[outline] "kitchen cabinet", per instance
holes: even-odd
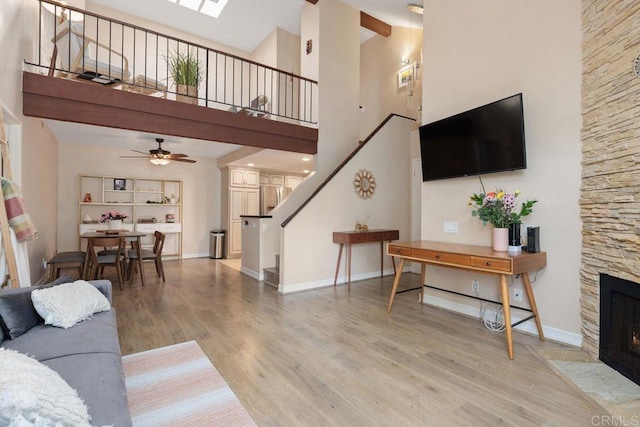
[[[230,168],[229,171],[229,186],[248,187],[253,187],[258,188],[260,184],[260,175],[259,171],[253,170]]]
[[[292,189],[292,190],[296,188],[300,183],[302,179],[300,176],[292,176],[288,175],[283,179],[285,179],[285,183],[284,187],[287,187]]]

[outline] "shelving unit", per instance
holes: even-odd
[[[153,234],[156,230],[167,234],[163,251],[163,258],[182,258],[182,181],[171,180],[146,179],[125,177],[99,176],[81,175],[79,182],[79,235],[87,232],[108,229],[108,224],[98,222],[103,212],[116,210],[129,216],[123,223],[123,229],[141,231],[151,235],[142,239],[143,248],[153,248]],[[86,194],[90,194],[91,202],[86,201]],[[79,237],[79,248],[83,243]],[[139,222],[146,219],[150,222]],[[86,221],[87,214],[90,222]]]

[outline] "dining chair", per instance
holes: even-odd
[[[98,270],[103,271],[104,267],[111,266],[116,268],[120,289],[124,290],[124,262],[125,258],[124,254],[125,238],[121,237],[93,237],[88,239],[88,251],[90,255],[90,259],[91,269],[90,278],[97,279]],[[112,248],[108,253],[102,254],[99,253],[99,248],[106,248]]]
[[[128,252],[129,263],[128,268],[128,278],[130,281],[136,267],[143,268],[141,263],[148,261],[153,261],[155,264],[156,272],[158,277],[162,277],[163,282],[166,281],[161,256],[166,236],[165,234],[159,231],[155,231],[154,236],[154,245],[152,250],[141,250],[141,256],[142,262],[138,260],[137,250],[131,248]]]

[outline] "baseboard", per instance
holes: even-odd
[[[207,258],[211,255],[208,252],[206,253],[202,253],[182,254],[182,259],[201,258]]]
[[[479,308],[470,305],[452,301],[435,296],[425,294],[423,303],[429,305],[455,312],[479,319]],[[574,346],[581,347],[582,343],[582,335],[552,327],[543,324],[542,326],[545,338],[555,341]],[[537,336],[538,334],[535,322],[532,320],[517,326],[513,329]],[[529,316],[511,312],[512,324]]]
[[[278,292],[282,294],[289,294],[289,293],[305,291],[324,287],[333,286],[334,280],[333,278],[320,280],[289,285],[284,286],[281,284],[278,285]],[[352,274],[351,280],[353,282],[378,277],[380,276],[380,271],[371,272],[356,274]],[[347,284],[347,280],[346,276],[338,276],[337,285],[343,285]],[[395,274],[393,269],[382,270],[384,276],[394,275]],[[410,272],[410,268],[408,267],[403,268],[403,272]]]
[[[241,273],[246,275],[254,279],[259,281],[263,281],[264,279],[264,274],[262,273],[258,273],[252,270],[245,267],[241,267]]]

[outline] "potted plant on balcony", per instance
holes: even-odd
[[[194,52],[181,53],[180,51],[176,50],[166,58],[167,62],[168,72],[176,87],[177,95],[176,100],[193,104],[198,104],[198,87],[203,78],[204,72],[198,59]]]

